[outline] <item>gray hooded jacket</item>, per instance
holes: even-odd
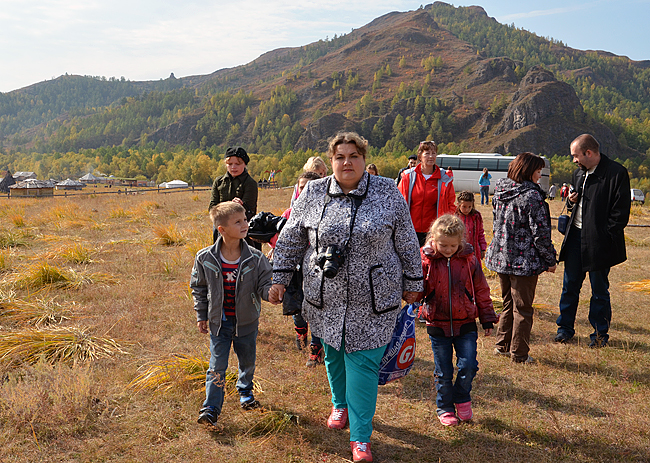
[[[532,276],[540,274],[556,264],[556,252],[551,240],[551,228],[549,207],[545,200],[546,195],[537,184],[527,181],[519,184],[508,177],[497,181],[493,199],[494,215],[494,237],[487,250],[485,262],[487,268],[498,273],[520,276]]]

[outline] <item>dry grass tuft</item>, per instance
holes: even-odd
[[[25,227],[25,221],[23,216],[18,214],[13,214],[10,219],[14,226],[18,228],[22,228]]]
[[[130,218],[132,215],[132,213],[123,209],[124,208],[118,208],[116,209],[112,209],[109,213],[109,218],[118,219],[126,218]]]
[[[65,328],[49,328],[37,329],[31,328],[0,334],[0,362],[10,365],[15,366],[25,363],[34,365],[41,359],[51,364],[61,362],[69,364],[94,360],[111,357],[117,354],[128,354],[117,341],[107,338],[92,336],[84,328],[76,327],[67,327]]]
[[[115,284],[119,281],[113,277],[107,274],[101,273],[91,273],[84,271],[76,271],[72,269],[63,269],[45,262],[37,262],[27,267],[21,271],[9,277],[6,282],[14,285],[18,288],[29,289],[27,288],[35,289],[50,285],[57,288],[68,289],[78,289],[84,285],[89,284]]]
[[[96,252],[81,244],[77,243],[68,246],[64,246],[53,250],[37,257],[40,258],[53,259],[62,258],[69,262],[76,264],[88,264],[94,262],[92,257]]]
[[[623,284],[623,287],[629,291],[635,291],[647,293],[650,293],[650,278],[645,280],[630,282]]]
[[[290,426],[297,424],[298,418],[297,416],[284,412],[275,410],[272,410],[261,413],[261,418],[244,434],[257,437],[268,437],[287,431]]]
[[[178,246],[182,245],[186,243],[186,239],[181,231],[179,231],[175,224],[172,223],[166,226],[161,224],[154,226],[153,230],[154,234],[158,239],[158,244],[166,246]]]
[[[47,300],[43,299],[27,300],[18,298],[12,293],[6,294],[0,293],[0,320],[3,324],[22,325],[26,324],[38,327],[42,326],[58,324],[71,318],[73,314],[71,310],[58,303],[53,299]]]
[[[205,386],[206,374],[209,367],[209,359],[203,356],[179,354],[173,354],[171,357],[154,362],[147,366],[144,371],[129,383],[128,387],[136,392],[144,390],[151,390],[155,392],[165,392],[173,389],[188,390],[200,390]],[[227,371],[224,386],[227,395],[234,394],[238,374],[234,371]],[[254,391],[258,393],[263,392],[258,382],[254,380]]]
[[[22,233],[19,233],[7,230],[0,230],[0,248],[6,248],[23,246],[27,246],[26,234]]]

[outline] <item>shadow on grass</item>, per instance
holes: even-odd
[[[551,411],[563,412],[581,416],[602,417],[608,416],[603,410],[597,407],[586,406],[582,403],[577,402],[571,397],[567,397],[565,401],[555,397],[547,396],[527,389],[514,386],[509,380],[500,375],[496,375],[484,373],[481,380],[482,395],[493,397],[497,399],[510,400],[514,399],[524,404],[533,404],[542,410]]]
[[[582,361],[577,361],[567,357],[561,360],[549,359],[544,359],[542,364],[555,368],[567,371],[567,372],[585,374],[596,374],[611,380],[618,380],[650,386],[650,371],[644,370],[631,370],[627,368],[623,369],[610,364],[601,358],[599,359],[594,358],[593,362],[589,363]],[[645,344],[643,350],[647,352],[648,346]]]

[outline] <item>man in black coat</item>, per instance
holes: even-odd
[[[609,338],[608,331],[611,321],[611,307],[608,276],[611,267],[626,260],[624,229],[628,223],[631,203],[629,175],[625,167],[600,153],[598,142],[590,134],[582,134],[571,143],[571,156],[579,168],[573,173],[572,182],[576,189],[568,197],[568,205],[571,215],[558,260],[565,262],[563,287],[560,303],[560,315],[557,320],[558,329],[555,342],[565,343],[575,335],[574,325],[581,287],[588,271],[591,284],[592,293],[588,318],[594,330],[589,347],[596,348],[605,346]]]

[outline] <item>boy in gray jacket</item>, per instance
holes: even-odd
[[[228,201],[214,206],[210,211],[210,217],[220,236],[213,245],[203,249],[197,253],[190,281],[199,332],[210,335],[210,362],[206,377],[206,398],[199,413],[198,423],[215,426],[223,405],[225,380],[231,343],[238,359],[238,379],[236,387],[240,396],[240,406],[246,410],[259,406],[252,393],[256,354],[256,342],[261,304],[261,299],[268,300],[268,293],[271,286],[272,268],[264,254],[248,245],[244,240],[249,229],[244,207],[237,203]]]

